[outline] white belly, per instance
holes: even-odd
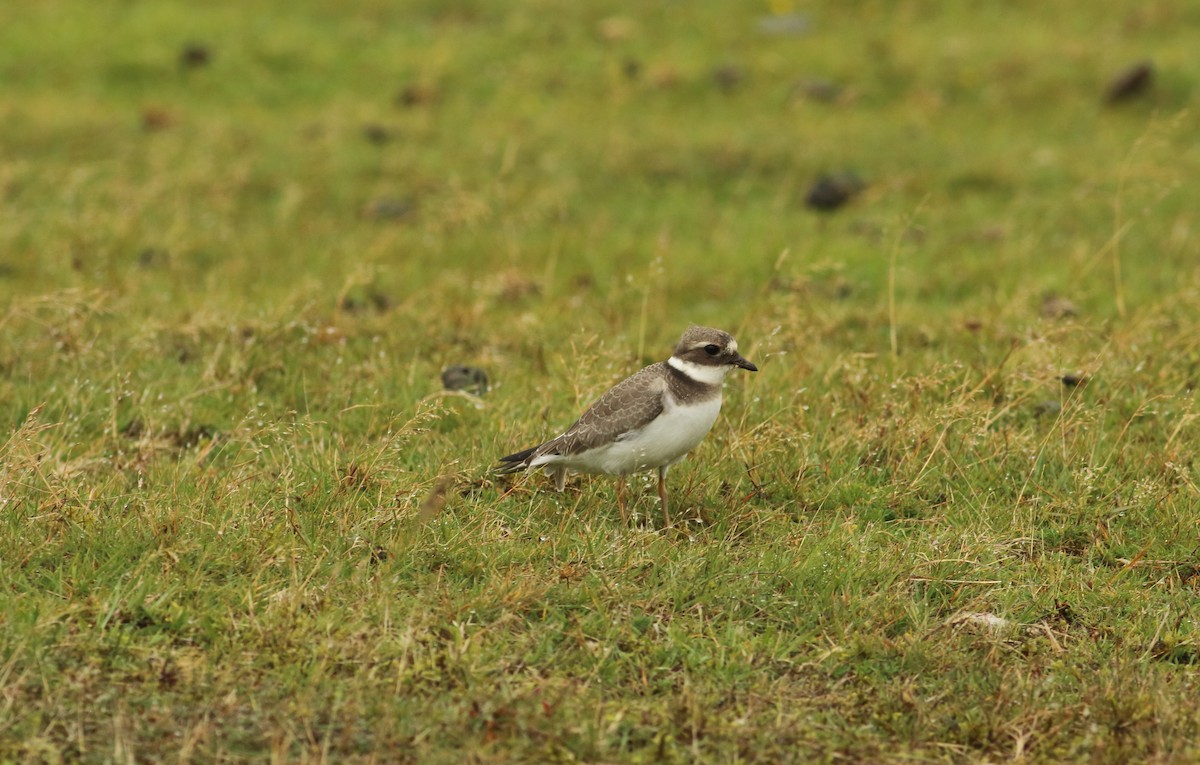
[[[623,475],[668,465],[678,461],[699,444],[711,429],[720,411],[722,398],[718,395],[705,402],[683,406],[671,404],[654,420],[646,426],[613,443],[561,461],[569,468],[583,472]]]

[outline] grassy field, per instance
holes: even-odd
[[[265,3],[46,0],[0,7],[0,739],[0,762],[1194,762],[1200,759],[1200,400],[1200,156],[1195,49],[1200,7],[1188,0],[1091,4],[984,3],[970,11],[939,3],[485,2],[481,0]],[[610,384],[669,351],[689,322],[730,329],[761,372],[731,376],[718,426],[671,478],[677,526],[662,529],[652,483],[635,480],[635,522],[620,522],[611,479],[578,477],[559,495],[543,477],[492,478],[493,460],[558,432]],[[822,174],[851,172],[867,185],[845,208],[825,214],[805,207],[806,190]],[[442,392],[439,372],[451,363],[482,366],[493,384],[483,396]],[[1110,80],[1143,58],[1156,67],[1148,90],[1106,105]]]

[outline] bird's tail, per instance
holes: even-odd
[[[493,470],[497,474],[509,474],[519,472],[527,468],[532,457],[539,447],[535,446],[507,456],[500,458],[499,465]]]

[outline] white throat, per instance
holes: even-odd
[[[673,356],[666,361],[668,365],[695,381],[707,384],[721,384],[731,369],[728,365],[711,366],[699,364]]]

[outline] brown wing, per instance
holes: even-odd
[[[578,454],[619,439],[626,434],[641,429],[663,411],[663,392],[665,388],[664,361],[645,368],[608,391],[594,404],[563,434],[538,448],[535,457],[547,454],[571,455]]]

